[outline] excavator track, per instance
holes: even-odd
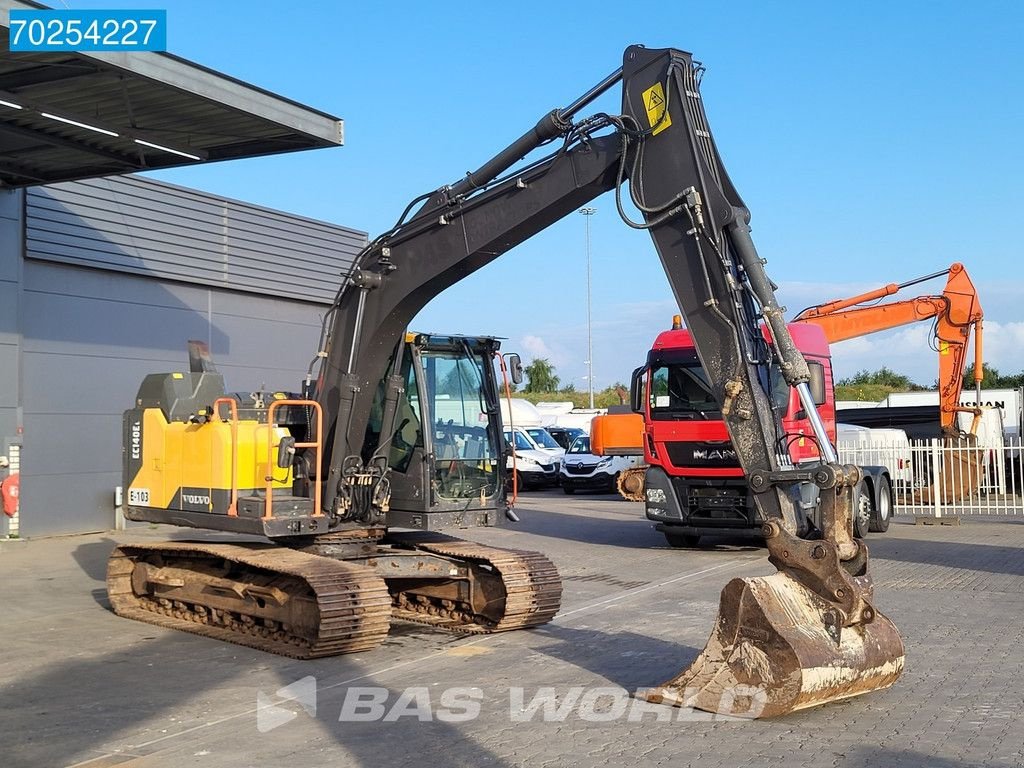
[[[121,545],[114,550],[108,562],[107,585],[112,608],[117,615],[299,659],[309,659],[372,649],[384,640],[390,627],[391,601],[385,582],[368,567],[273,546],[168,542],[157,544]]]
[[[629,468],[620,472],[617,482],[617,490],[621,497],[629,501],[636,501],[640,502],[645,501],[645,475],[647,468],[646,466]]]
[[[537,552],[492,547],[436,533],[389,534],[387,541],[394,546],[427,552],[470,565],[475,573],[474,580],[499,578],[504,594],[498,614],[476,612],[468,605],[457,600],[428,598],[399,591],[394,594],[393,616],[398,619],[434,626],[461,633],[484,634],[528,628],[547,623],[559,611],[562,589],[561,579],[556,567],[548,558]]]

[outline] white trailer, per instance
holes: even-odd
[[[841,462],[864,466],[883,466],[888,468],[892,481],[897,488],[910,488],[913,484],[912,455],[911,443],[904,430],[893,428],[870,428],[849,424],[837,423],[837,449]]]
[[[1004,437],[1008,440],[1015,440],[1022,435],[1022,422],[1024,422],[1024,397],[1021,389],[982,389],[980,405],[973,389],[961,391],[960,404],[967,407],[981,406],[996,409],[1000,412]],[[922,405],[939,406],[939,394],[936,390],[918,392],[892,393],[877,404],[883,407],[915,406]],[[967,414],[968,428],[970,416]]]

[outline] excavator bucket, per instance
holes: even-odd
[[[751,718],[772,717],[890,687],[900,676],[904,661],[903,641],[891,620],[871,609],[862,623],[841,627],[829,604],[785,572],[765,577],[732,580],[723,590],[717,624],[704,650],[687,670],[662,685],[639,693],[640,697],[653,702],[693,708],[730,716]]]
[[[919,503],[932,504],[937,500],[946,505],[966,500],[977,493],[980,487],[984,473],[984,451],[977,446],[977,439],[972,435],[945,440],[942,447],[942,459],[936,470],[937,474],[931,486],[918,490],[914,496]]]

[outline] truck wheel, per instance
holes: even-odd
[[[872,517],[874,513],[873,506],[873,502],[868,484],[862,481],[858,486],[853,513],[853,530],[855,537],[863,539],[865,538],[870,528]]]
[[[694,548],[698,546],[701,536],[699,535],[665,531],[664,534],[669,545],[674,548]]]
[[[575,493],[575,488],[570,486],[562,485],[562,489],[564,493],[564,494],[571,495]]]
[[[526,481],[522,473],[517,473],[517,487],[519,491],[524,491],[529,490],[530,486]]]
[[[869,526],[869,530],[873,532],[886,532],[890,524],[894,502],[893,492],[891,484],[887,477],[880,478],[879,501],[877,508],[873,508]]]

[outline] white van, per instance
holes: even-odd
[[[520,427],[504,428],[504,438],[514,450],[515,460],[510,456],[506,465],[509,472],[513,472],[513,465],[518,477],[518,488],[521,490],[551,485],[558,483],[558,467],[564,451],[541,427]],[[552,447],[543,447],[529,433],[535,430],[543,432]]]
[[[561,460],[559,473],[561,486],[566,494],[572,494],[581,489],[601,490],[610,493],[616,492],[618,477],[622,471],[641,465],[643,461],[643,456],[596,456],[590,452],[590,436],[583,435],[575,439]]]

